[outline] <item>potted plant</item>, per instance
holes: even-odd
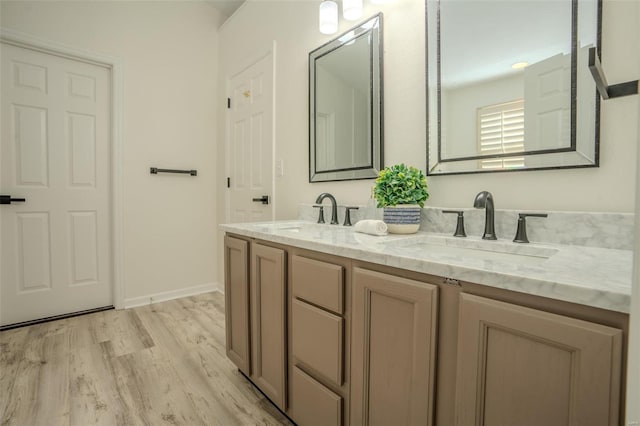
[[[383,219],[388,227],[388,232],[402,234],[415,233],[420,227],[420,212],[429,196],[426,178],[422,171],[412,166],[408,167],[404,164],[397,164],[386,168],[379,172],[373,191],[373,195],[377,202],[377,208],[384,208]]]

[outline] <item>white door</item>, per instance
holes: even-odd
[[[229,84],[230,101],[228,134],[228,158],[230,183],[229,188],[229,222],[267,221],[273,219],[273,57],[269,54],[230,79]]]
[[[110,70],[99,66],[11,45],[1,42],[1,96],[0,193],[27,201],[0,205],[0,326],[112,305],[112,283],[110,195]]]
[[[525,112],[524,121],[525,130],[524,141],[526,151],[549,149],[570,148],[571,108],[570,100],[571,80],[570,56],[561,53],[529,66],[525,68],[524,75]]]

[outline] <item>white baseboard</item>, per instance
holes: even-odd
[[[126,299],[124,301],[124,307],[125,309],[162,302],[179,298],[191,296],[214,291],[223,292],[223,288],[217,283],[208,283],[200,285],[174,290],[163,292],[137,297]]]

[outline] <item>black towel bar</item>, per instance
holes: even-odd
[[[599,59],[598,50],[594,47],[590,47],[588,53],[588,66],[595,81],[597,90],[601,97],[605,100],[618,97],[638,94],[640,89],[640,84],[639,80],[635,80],[612,85],[608,85]]]
[[[192,176],[197,176],[197,170],[182,170],[168,169],[164,169],[153,167],[150,168],[150,173],[152,174],[165,173],[188,174]]]

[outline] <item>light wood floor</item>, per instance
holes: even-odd
[[[21,426],[90,425],[292,425],[281,413],[241,375],[225,355],[224,296],[218,292],[121,311],[108,311],[0,332],[0,424]]]

